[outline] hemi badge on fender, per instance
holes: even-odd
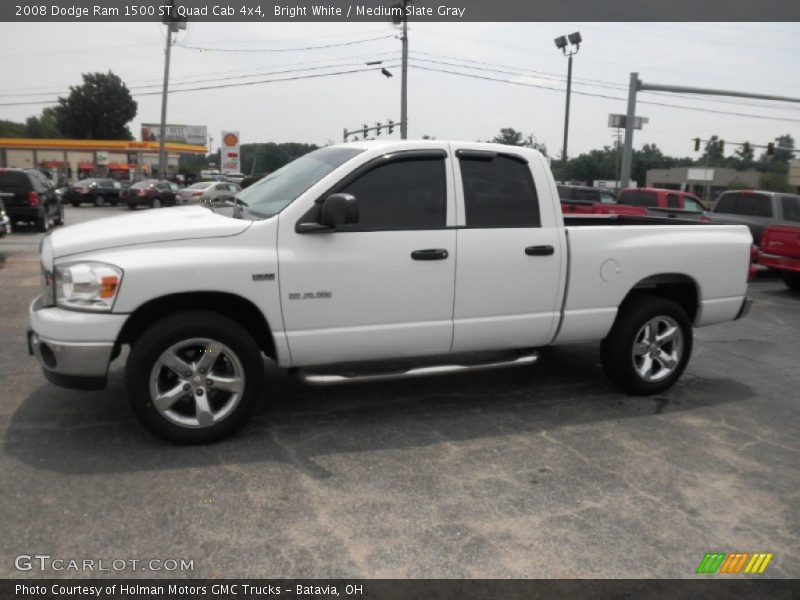
[[[270,281],[275,279],[275,273],[257,273],[252,275],[253,281]]]

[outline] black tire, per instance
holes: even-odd
[[[162,202],[160,197],[156,197],[150,201],[150,208],[161,208],[162,204]]]
[[[79,207],[81,203],[82,202],[74,200],[70,202],[73,207]]]
[[[649,395],[661,393],[670,387],[679,379],[687,364],[692,350],[693,336],[691,323],[685,311],[675,302],[658,296],[640,295],[624,301],[620,308],[614,324],[609,334],[601,343],[601,360],[606,376],[625,392],[636,395]],[[664,334],[674,326],[677,331],[671,342]],[[659,342],[659,333],[667,341]],[[648,331],[644,328],[649,322],[652,326]]]
[[[103,197],[99,194],[95,196],[93,200],[94,206],[98,207],[102,207],[105,203]]]
[[[782,277],[786,285],[790,290],[795,291],[800,291],[800,272],[785,271],[785,269],[782,273]]]
[[[116,207],[118,203],[118,201],[116,200],[112,200],[111,199],[110,204],[112,207]]]
[[[137,206],[138,205],[134,202],[128,202],[127,205],[130,210],[136,210]]]
[[[36,224],[36,228],[38,232],[45,233],[49,231],[50,227],[50,218],[45,207],[41,217],[37,220]]]
[[[142,424],[153,434],[174,444],[202,444],[218,441],[232,434],[247,422],[262,396],[264,383],[264,364],[259,348],[251,336],[239,324],[220,314],[208,311],[187,311],[171,315],[152,324],[135,343],[130,353],[125,370],[127,396],[133,411]],[[239,374],[244,391],[236,395],[204,383],[221,369],[227,369],[232,380]],[[224,349],[208,371],[200,372],[201,358],[205,355],[192,344],[203,347],[199,340],[209,341]],[[176,355],[175,347],[186,348],[182,360],[193,369],[177,376],[177,371],[162,364],[164,355]],[[179,390],[169,406],[160,410],[154,404],[151,387],[157,392],[161,383],[152,382],[163,382],[169,390]],[[210,416],[217,406],[221,420],[208,424],[201,424],[199,404],[201,397],[205,397]],[[181,419],[197,420],[194,424],[182,425],[176,422]],[[205,394],[199,394],[194,386],[201,386]],[[226,397],[232,406],[226,414]]]
[[[59,204],[57,215],[53,223],[58,226],[63,226],[65,222],[65,215],[64,208],[63,204]]]

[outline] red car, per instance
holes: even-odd
[[[710,222],[709,218],[702,213],[707,209],[698,197],[690,193],[677,190],[654,188],[626,188],[620,192],[618,202],[624,205],[642,207],[651,214],[668,213],[667,216],[685,218],[695,218],[705,222]]]
[[[643,208],[618,204],[616,195],[610,191],[603,189],[584,186],[557,185],[563,214],[590,214],[594,215],[605,214],[618,214],[638,216],[645,216],[648,212]]]
[[[800,291],[800,226],[771,225],[766,230],[761,240],[760,248],[759,263],[767,267],[781,271],[784,282],[792,291]]]
[[[121,193],[120,197],[121,201],[126,203],[131,210],[135,210],[137,206],[143,204],[153,208],[164,206],[174,206],[176,202],[176,194],[171,187],[169,182],[150,179],[137,182]]]

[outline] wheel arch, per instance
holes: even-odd
[[[116,357],[124,344],[133,345],[141,334],[157,320],[177,312],[200,309],[219,313],[235,321],[250,333],[261,351],[274,360],[278,359],[272,331],[263,313],[249,300],[235,294],[224,292],[207,292],[187,292],[172,294],[153,299],[141,305],[128,317],[117,338],[112,358]]]
[[[683,308],[689,318],[690,322],[694,323],[699,313],[701,296],[699,286],[695,279],[685,274],[679,273],[668,273],[648,276],[634,285],[623,300],[623,304],[630,299],[646,294],[656,295],[673,301]]]

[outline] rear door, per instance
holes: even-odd
[[[524,348],[544,345],[552,339],[558,318],[562,251],[560,230],[554,226],[553,201],[550,188],[538,189],[530,169],[541,171],[541,184],[547,181],[541,165],[529,165],[527,157],[510,149],[507,154],[461,146],[456,149],[455,167],[459,213],[453,352],[489,349]],[[539,197],[546,199],[540,207]]]

